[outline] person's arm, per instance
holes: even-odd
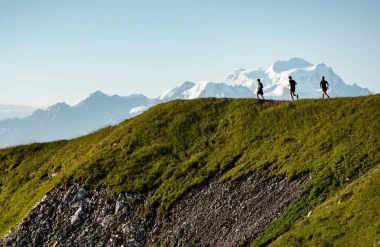
[[[327,88],[329,88],[329,84],[326,80]]]
[[[322,80],[320,83],[320,88],[322,88]]]

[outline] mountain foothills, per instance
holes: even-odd
[[[188,100],[175,100],[154,106],[137,116],[79,138],[0,149],[0,246],[256,246],[376,246],[380,244],[380,212],[378,208],[380,201],[380,94],[363,97],[283,101],[248,99],[211,98]],[[166,95],[176,95],[178,88]],[[281,63],[277,69],[289,68]]]
[[[154,105],[176,99],[190,99],[211,97],[222,98],[251,98],[256,96],[256,81],[259,77],[264,86],[265,99],[289,99],[288,90],[288,76],[291,75],[297,82],[297,93],[302,98],[318,98],[322,94],[318,85],[323,74],[330,84],[329,95],[333,97],[368,95],[372,93],[367,89],[354,85],[348,85],[328,67],[323,64],[315,65],[301,59],[294,58],[287,61],[278,61],[266,70],[256,69],[249,71],[242,69],[229,73],[221,83],[217,83],[205,81],[197,84],[190,82],[186,82],[179,86],[165,92],[157,98],[149,99],[143,95],[133,95],[122,97],[117,95],[109,96],[99,91],[92,94],[86,99],[72,107],[64,103],[59,103],[44,110],[38,110],[28,117],[21,119],[16,118],[0,121],[0,147],[31,143],[73,138],[90,132],[105,126],[117,124],[123,120],[133,117]]]

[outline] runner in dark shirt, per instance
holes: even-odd
[[[290,91],[290,95],[292,99],[293,101],[294,99],[294,97],[295,95],[298,100],[299,96],[298,93],[296,96],[295,94],[295,87],[297,83],[293,80],[291,76],[288,77],[289,81]]]
[[[327,91],[329,87],[329,83],[326,81],[324,76],[322,76],[322,79],[320,83],[320,87],[322,88],[322,97],[323,99],[326,94],[327,98],[330,98],[328,94],[327,95]]]
[[[260,81],[260,79],[257,79],[257,93],[256,95],[259,100],[259,95],[263,96],[262,97],[263,100],[264,98],[263,94],[264,96],[263,89],[263,85]]]

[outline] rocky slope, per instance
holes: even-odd
[[[178,201],[166,216],[161,216],[152,208],[148,208],[143,194],[130,194],[122,193],[116,198],[106,198],[107,190],[92,191],[84,189],[79,183],[67,187],[61,186],[48,193],[10,233],[0,240],[0,246],[149,246],[236,246],[250,241],[270,223],[284,213],[290,203],[297,198],[309,176],[305,175],[291,182],[284,178],[276,177],[262,182],[259,173],[253,173],[233,183],[220,183],[216,178],[193,189]]]

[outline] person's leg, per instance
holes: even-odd
[[[292,92],[293,97],[292,98],[295,96],[298,100],[298,95],[295,94],[295,87]]]
[[[327,93],[327,91],[323,91],[323,99],[326,94],[327,99],[328,98],[330,98]]]
[[[294,92],[292,91],[290,91],[290,95],[292,100],[294,100],[293,96],[294,94]]]
[[[259,99],[259,95],[257,94],[256,93],[257,99]]]

